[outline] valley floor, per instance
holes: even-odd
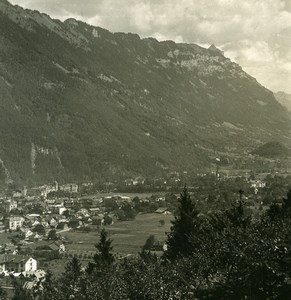
[[[113,251],[117,258],[121,258],[126,256],[135,255],[139,253],[149,235],[154,235],[156,240],[163,244],[166,239],[166,232],[170,232],[171,222],[173,215],[168,215],[153,213],[151,214],[142,214],[136,216],[135,220],[129,221],[118,221],[112,225],[104,227],[109,234],[109,236],[113,241]],[[84,266],[91,260],[91,256],[96,253],[96,249],[94,246],[99,240],[99,231],[96,226],[91,226],[92,230],[88,233],[73,231],[62,232],[61,236],[65,237],[68,242],[66,245],[66,258],[55,260],[50,262],[49,267],[57,276],[64,271],[64,267],[71,258],[72,255],[75,255],[83,261]],[[161,219],[165,221],[164,225],[159,224]]]

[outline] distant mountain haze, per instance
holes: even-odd
[[[7,182],[12,179],[26,184],[51,181],[61,178],[65,180],[88,180],[94,178],[130,177],[139,175],[156,176],[172,170],[195,170],[209,166],[219,151],[226,153],[248,151],[272,139],[290,145],[290,113],[275,98],[272,92],[262,86],[214,46],[205,49],[194,44],[178,44],[171,41],[159,42],[152,38],[141,39],[137,34],[114,33],[70,18],[62,23],[36,11],[25,10],[4,0],[0,0],[0,181]]]

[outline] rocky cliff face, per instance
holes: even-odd
[[[208,166],[218,152],[240,152],[273,138],[289,142],[290,117],[287,111],[276,101],[272,92],[264,88],[253,78],[244,72],[240,66],[232,62],[215,46],[205,49],[193,44],[177,44],[171,41],[159,42],[153,38],[142,39],[136,34],[115,33],[71,19],[61,22],[36,11],[25,10],[4,0],[0,1],[0,154],[2,169],[0,177],[7,180],[7,174],[15,180],[30,182],[51,180],[62,177],[66,180],[119,176],[129,176],[133,174],[156,175],[169,170],[192,170]]]

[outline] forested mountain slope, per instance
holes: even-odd
[[[4,0],[0,0],[0,175],[2,184],[10,179],[28,183],[41,182],[62,178],[66,180],[81,180],[93,178],[111,178],[115,176],[156,175],[168,170],[192,170],[209,165],[217,151],[240,151],[272,139],[288,141],[290,126],[290,115],[275,99],[273,93],[262,86],[253,78],[244,72],[239,65],[232,62],[213,46],[205,49],[193,44],[177,44],[171,41],[159,42],[153,38],[142,39],[136,34],[115,33],[71,19],[62,22],[35,11],[25,10]]]

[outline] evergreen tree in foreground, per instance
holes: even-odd
[[[65,272],[64,276],[66,279],[68,284],[69,283],[76,282],[81,275],[81,263],[77,257],[75,255],[70,262],[69,261],[65,267]]]
[[[57,281],[53,278],[53,275],[51,271],[47,271],[47,273],[45,277],[45,281],[42,283],[43,287],[43,289],[41,292],[39,300],[56,300],[60,299],[60,294],[58,290],[59,285],[58,287]],[[63,278],[65,275],[66,274],[63,274]]]
[[[108,234],[105,230],[104,227],[101,232],[100,237],[99,243],[95,245],[96,250],[97,248],[97,252],[94,256],[93,259],[94,261],[90,263],[89,264],[87,269],[88,273],[92,273],[93,270],[106,266],[110,266],[114,261],[114,256],[112,252],[113,247],[111,246],[112,242],[112,240],[108,238]]]
[[[195,232],[197,225],[197,217],[199,213],[191,199],[186,187],[185,186],[183,191],[180,196],[179,201],[179,206],[178,211],[172,224],[171,230],[168,234],[167,240],[166,242],[167,246],[167,250],[165,252],[165,257],[170,260],[174,260],[179,257],[185,257],[191,255],[193,247],[193,236],[195,239]]]
[[[79,292],[79,286],[81,275],[81,263],[78,258],[74,256],[71,261],[69,261],[65,267],[65,272],[62,277],[61,283],[62,285],[62,289],[61,289],[64,295],[63,299],[69,299],[76,298]]]

